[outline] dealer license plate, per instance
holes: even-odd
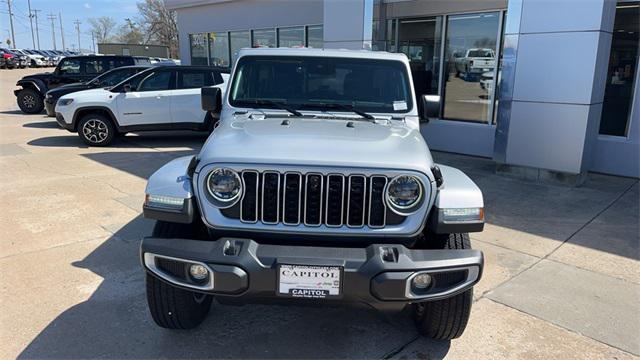
[[[341,267],[329,266],[321,266],[289,265],[281,264],[278,269],[278,295],[303,298],[326,298],[337,297],[341,295],[341,283],[342,271]]]

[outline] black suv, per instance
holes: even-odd
[[[46,94],[44,102],[47,115],[51,117],[55,117],[55,105],[60,97],[67,94],[79,91],[102,87],[111,87],[132,76],[148,68],[148,65],[137,65],[135,66],[126,66],[113,69],[106,72],[88,81],[64,85],[48,91]]]
[[[149,59],[145,57],[121,56],[70,56],[62,59],[58,64],[52,73],[43,73],[25,76],[15,84],[22,88],[14,91],[17,98],[18,105],[24,113],[33,114],[42,112],[44,105],[44,99],[47,91],[68,84],[88,81],[103,73],[112,69],[124,66],[141,65],[151,65]]]

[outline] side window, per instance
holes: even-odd
[[[171,72],[167,71],[158,72],[151,74],[142,80],[137,88],[137,91],[158,91],[167,90],[171,89]]]
[[[88,75],[96,75],[100,74],[104,72],[102,61],[101,59],[87,59],[84,61],[85,65],[85,74]]]
[[[211,71],[199,71],[195,70],[187,71],[182,70],[178,72],[178,88],[181,89],[202,88],[200,87],[210,86],[214,85],[213,77]]]
[[[63,59],[59,65],[59,73],[62,74],[69,75],[76,74],[80,74],[80,60],[78,59]]]

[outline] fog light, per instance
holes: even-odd
[[[189,269],[190,274],[193,279],[198,280],[204,280],[208,275],[208,270],[205,266],[198,264],[192,264]]]
[[[423,273],[416,275],[412,280],[412,285],[414,288],[423,290],[428,288],[431,284],[432,283],[432,279],[430,275],[425,273]]]

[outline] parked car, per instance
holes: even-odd
[[[399,310],[411,305],[419,332],[431,338],[446,340],[461,336],[466,326],[472,305],[472,288],[482,276],[483,252],[471,249],[468,233],[483,230],[483,200],[481,190],[462,171],[434,163],[420,130],[419,117],[432,118],[439,102],[432,97],[422,97],[424,112],[419,115],[410,78],[409,60],[402,54],[340,50],[266,49],[241,49],[226,94],[218,89],[202,88],[202,107],[221,119],[197,156],[180,157],[166,164],[149,178],[143,210],[145,217],[157,220],[151,237],[144,237],[139,251],[145,272],[148,306],[155,323],[164,328],[183,329],[196,327],[207,316],[213,297],[223,304],[277,299],[281,302],[336,303],[365,303],[380,309]]]
[[[133,131],[180,130],[211,131],[216,120],[200,108],[200,88],[208,86],[224,89],[226,85],[226,69],[192,66],[159,66],[147,69],[111,88],[101,88],[77,92],[60,97],[56,105],[56,119],[62,127],[72,132],[76,132],[86,144],[94,146],[105,146],[110,144],[116,134],[123,134]]]
[[[454,63],[456,72],[456,76],[464,78],[466,80],[470,80],[485,72],[492,70],[495,66],[495,53],[493,49],[485,48],[471,48],[466,51],[464,56],[456,58]]]
[[[2,48],[0,48],[0,56],[2,56],[3,60],[4,60],[2,66],[7,69],[13,69],[17,67],[18,60],[15,55],[10,52],[9,52]]]
[[[48,91],[46,94],[44,102],[47,115],[51,117],[55,117],[55,105],[60,97],[64,95],[84,90],[99,88],[104,88],[113,86],[130,77],[144,70],[149,68],[149,66],[143,65],[139,65],[135,66],[126,66],[113,69],[106,72],[88,81],[64,85]]]
[[[5,60],[4,55],[1,51],[0,53],[0,69],[2,69],[6,68],[6,58]]]
[[[28,62],[28,67],[34,67],[32,68],[45,66],[46,64],[45,58],[41,55],[35,54],[35,55],[30,53],[26,50],[18,49],[11,49],[11,51],[20,55],[22,55],[26,57]]]
[[[50,54],[42,50],[30,50],[30,51],[38,54],[43,56],[45,59],[47,64],[46,66],[50,67],[55,66],[55,62],[54,57]]]
[[[30,114],[43,112],[44,104],[44,99],[46,92],[50,90],[66,84],[88,81],[105,72],[114,68],[139,64],[150,65],[148,58],[127,56],[70,56],[63,59],[52,73],[42,73],[25,76],[15,84],[21,88],[13,92],[17,98],[18,105],[23,112]]]
[[[14,64],[14,67],[21,68],[26,68],[28,65],[28,60],[26,56],[17,53],[10,50],[6,48],[0,48],[0,49],[4,54],[8,54],[12,55],[12,59]]]

